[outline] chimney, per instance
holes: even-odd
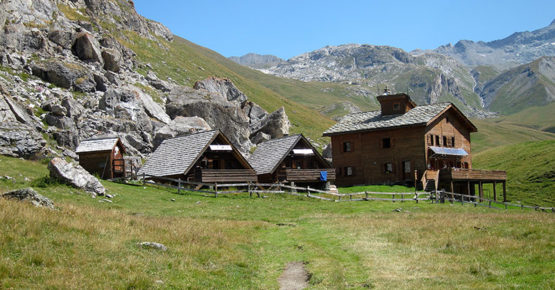
[[[403,114],[407,112],[411,109],[417,105],[410,99],[410,96],[404,93],[395,94],[391,94],[391,92],[385,87],[383,95],[377,96],[377,100],[380,102],[381,110],[381,115],[392,115]]]

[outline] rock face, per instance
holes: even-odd
[[[193,117],[185,117],[177,116],[168,124],[161,128],[156,131],[153,143],[154,149],[160,145],[163,140],[177,137],[197,132],[212,130],[211,129],[210,125],[203,119],[197,116]]]
[[[235,62],[245,66],[258,69],[262,69],[277,65],[285,61],[278,57],[271,55],[261,55],[253,53],[249,53],[240,57],[234,56],[228,58]]]
[[[83,189],[88,192],[94,197],[97,195],[104,195],[106,190],[100,182],[93,176],[89,173],[82,167],[78,165],[73,165],[60,158],[54,158],[49,162],[48,168],[50,172],[50,176],[59,180],[63,182],[71,185],[78,188]]]
[[[20,189],[4,193],[0,197],[7,199],[13,199],[21,201],[27,201],[31,202],[34,206],[38,207],[42,207],[50,209],[55,209],[54,204],[50,199],[41,195],[31,188],[23,188],[25,189]]]
[[[167,50],[174,35],[161,24],[144,18],[137,14],[131,1],[95,0],[55,0],[33,1],[0,1],[0,66],[7,68],[0,71],[0,154],[28,158],[78,157],[74,152],[80,140],[106,134],[119,136],[127,148],[128,158],[137,161],[145,158],[162,140],[199,130],[220,129],[245,153],[251,148],[250,135],[263,133],[250,131],[252,126],[261,122],[269,114],[251,101],[228,79],[213,77],[198,81],[193,88],[180,85],[167,76],[159,78],[154,71],[160,66],[141,62],[129,44],[137,40],[150,40],[161,49]],[[131,38],[126,32],[133,32]]]
[[[255,134],[260,132],[268,135],[272,138],[280,138],[284,136],[289,134],[290,123],[288,118],[283,107],[275,111],[268,115],[264,118],[257,124],[252,127],[252,132]]]

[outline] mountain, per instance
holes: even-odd
[[[270,67],[278,64],[284,61],[284,60],[276,56],[272,55],[261,55],[253,53],[249,53],[240,57],[234,56],[229,57],[229,59],[239,64],[253,68],[257,69],[261,69]]]
[[[81,139],[101,135],[119,135],[126,146],[128,153],[140,159],[149,154],[163,139],[209,128],[220,129],[246,154],[256,142],[289,133],[289,123],[293,132],[305,132],[310,138],[320,138],[321,132],[333,123],[330,119],[267,88],[239,72],[243,67],[210,50],[195,45],[174,35],[161,24],[144,18],[136,13],[132,1],[112,0],[86,1],[82,0],[18,1],[0,1],[0,154],[30,158],[62,156],[77,158],[73,151]],[[289,121],[287,114],[293,115]]]
[[[500,74],[496,77],[484,84],[480,94],[486,107],[492,111],[498,112],[504,114],[510,114],[518,112],[529,107],[544,106],[549,104],[555,101],[555,57],[550,57],[546,56],[538,59],[530,63],[513,68]]]
[[[467,66],[472,67],[483,65],[489,66],[493,66],[499,69],[506,69],[517,65],[531,62],[542,56],[555,56],[555,19],[549,26],[539,29],[533,31],[517,32],[503,39],[487,42],[480,41],[476,42],[468,40],[463,40],[459,41],[454,45],[450,44],[438,47],[434,52],[450,56]]]

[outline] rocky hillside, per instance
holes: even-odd
[[[493,66],[499,69],[506,69],[514,66],[531,62],[542,56],[555,56],[555,19],[549,26],[533,31],[517,32],[503,39],[487,42],[480,41],[476,42],[468,40],[462,40],[453,45],[450,44],[442,46],[434,50],[437,53],[443,54],[454,58],[465,65],[471,67],[483,65]]]
[[[229,59],[239,64],[253,68],[258,69],[262,69],[270,67],[278,64],[284,61],[284,60],[278,57],[271,55],[261,55],[253,53],[249,53],[240,57],[234,56],[229,57]]]
[[[172,33],[161,24],[145,19],[135,12],[132,1],[115,0],[1,1],[0,9],[0,154],[30,158],[62,155],[76,159],[74,150],[80,140],[97,135],[119,135],[132,155],[141,157],[151,152],[163,139],[200,130],[215,128],[222,130],[245,154],[258,142],[289,133],[289,121],[283,107],[270,114],[248,98],[229,79],[212,77],[197,81],[192,88],[168,77],[160,79],[151,64],[143,62],[134,49],[143,42],[162,50],[168,50],[168,44],[174,41]]]
[[[530,63],[519,66],[502,73],[493,79],[485,83],[481,91],[481,96],[484,101],[485,106],[492,111],[508,114],[517,112],[529,107],[535,107],[544,106],[555,101],[555,57],[542,57],[537,60]]]

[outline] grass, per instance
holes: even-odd
[[[58,211],[32,208],[29,204],[0,200],[0,288],[122,288],[277,288],[277,279],[289,261],[303,261],[311,275],[310,286],[314,288],[513,288],[554,288],[555,253],[554,248],[555,221],[551,214],[524,210],[499,211],[460,205],[419,203],[359,202],[333,203],[294,197],[274,196],[252,199],[245,195],[214,198],[191,194],[178,195],[171,191],[148,186],[134,186],[104,182],[109,192],[116,195],[111,203],[102,202],[65,185],[49,184],[35,189],[54,200]],[[15,176],[16,182],[0,180],[0,191],[27,186],[46,176],[45,164],[0,156],[1,175]],[[143,249],[136,246],[139,241],[154,241],[162,243],[170,249],[166,252]],[[401,206],[402,212],[392,212]]]
[[[483,169],[495,169],[507,171],[507,195],[509,200],[514,201],[518,201],[528,205],[555,206],[555,140],[545,140],[547,141],[526,142],[524,143],[502,146],[481,152],[473,157],[473,167]]]

